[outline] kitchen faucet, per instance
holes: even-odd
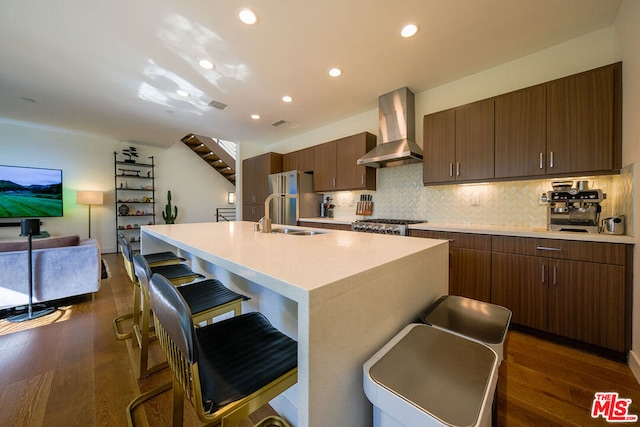
[[[282,193],[274,193],[265,198],[265,215],[259,220],[260,228],[261,233],[271,233],[272,229],[271,227],[272,223],[270,216],[270,203],[272,199],[277,198],[285,199],[288,198],[294,199],[298,199],[298,194]]]

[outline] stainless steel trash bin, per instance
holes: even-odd
[[[512,314],[507,308],[498,305],[459,296],[445,295],[432,304],[420,318],[422,322],[433,327],[449,331],[453,333],[485,344],[492,348],[498,355],[500,364],[503,359],[503,353],[504,341],[506,337]]]
[[[374,427],[457,426],[491,426],[491,408],[498,375],[498,356],[489,346],[422,324],[410,324],[365,363],[363,367],[363,378],[365,394],[374,406]]]

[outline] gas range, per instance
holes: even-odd
[[[352,231],[382,234],[401,235],[408,235],[408,225],[427,222],[424,220],[407,220],[385,219],[365,219],[352,222]]]

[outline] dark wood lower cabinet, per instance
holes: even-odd
[[[630,349],[632,266],[633,245],[549,239],[479,235],[468,233],[440,232],[423,230],[411,230],[411,236],[444,239],[450,242],[449,294],[463,296],[504,306],[513,311],[512,323],[622,354]]]
[[[558,335],[621,352],[625,350],[625,267],[621,266],[561,260],[554,260],[549,263],[549,320],[548,331]]]
[[[491,302],[509,308],[512,312],[512,322],[521,325],[542,330],[547,330],[548,310],[548,296],[545,266],[547,262],[545,258],[499,253],[493,253],[492,262]]]
[[[623,245],[501,237],[494,237],[494,250],[505,251],[492,253],[492,277],[491,302],[507,307],[513,312],[512,322],[521,325],[618,352],[627,352],[629,348],[631,306],[629,293],[631,276],[629,258],[632,249]],[[509,252],[529,253],[536,250],[545,256],[518,255]],[[570,259],[557,259],[561,256],[580,259],[595,258],[595,262]],[[612,260],[610,254],[618,251],[622,255]]]
[[[450,268],[449,291],[449,295],[458,295],[483,301],[490,302],[491,294],[491,252],[478,250],[455,248],[450,248]]]

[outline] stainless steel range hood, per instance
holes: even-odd
[[[422,149],[415,143],[415,106],[414,95],[408,88],[404,87],[379,97],[379,128],[378,145],[358,160],[356,164],[379,168],[404,165],[423,161]]]

